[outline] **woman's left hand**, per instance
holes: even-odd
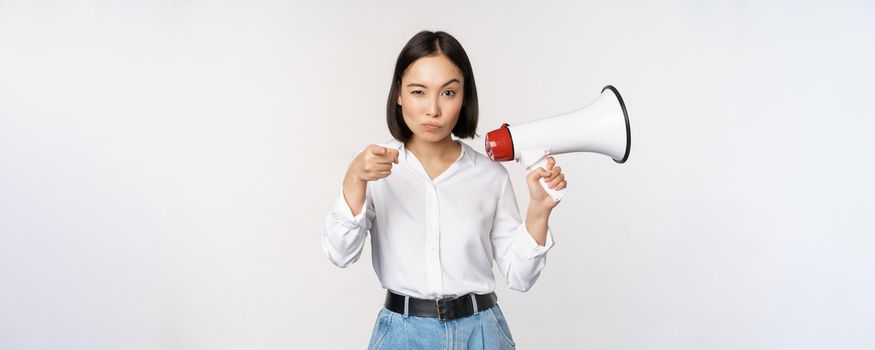
[[[559,202],[555,201],[544,189],[541,185],[539,180],[543,178],[550,188],[555,189],[564,189],[567,185],[567,181],[565,181],[565,176],[561,171],[561,167],[555,166],[556,162],[553,157],[548,157],[546,167],[546,169],[540,167],[530,172],[527,177],[527,182],[531,198],[530,207],[534,206],[545,211],[551,211]]]

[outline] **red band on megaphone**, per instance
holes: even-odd
[[[512,138],[507,123],[503,123],[501,127],[495,130],[488,132],[485,139],[485,147],[488,157],[495,161],[508,161],[514,159],[514,152]]]

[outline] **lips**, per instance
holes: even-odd
[[[422,124],[425,130],[428,131],[435,131],[439,129],[440,129],[441,126],[436,124],[424,123],[426,124]]]

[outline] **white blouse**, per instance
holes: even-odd
[[[483,294],[494,291],[495,285],[492,269],[493,258],[511,289],[524,292],[533,286],[546,262],[546,254],[554,243],[549,227],[545,246],[538,245],[521,221],[517,203],[507,170],[462,142],[462,155],[446,170],[432,181],[414,154],[406,150],[403,143],[393,139],[386,144],[399,150],[399,164],[393,165],[391,176],[368,182],[363,210],[354,217],[343,195],[342,190],[322,229],[321,244],[326,255],[336,266],[345,267],[359,260],[367,234],[370,230],[373,267],[383,287],[396,293],[417,298],[430,299],[474,293]]]

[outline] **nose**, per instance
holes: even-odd
[[[440,116],[441,112],[437,97],[433,98],[430,103],[426,112],[426,115],[430,117],[436,117]]]

